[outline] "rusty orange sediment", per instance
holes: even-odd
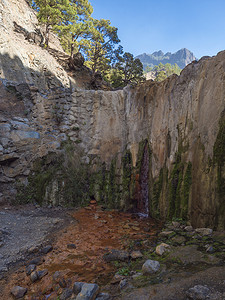
[[[141,219],[134,215],[127,213],[115,211],[104,211],[94,203],[90,203],[89,207],[83,208],[72,213],[72,217],[74,218],[74,222],[60,232],[56,238],[53,247],[53,251],[46,255],[44,264],[38,267],[39,270],[48,269],[48,275],[43,278],[39,281],[35,283],[31,283],[30,278],[22,271],[12,275],[8,286],[21,285],[28,288],[28,293],[24,299],[32,299],[32,295],[43,295],[52,294],[49,299],[56,297],[56,283],[53,282],[52,276],[56,271],[60,271],[66,280],[77,281],[82,281],[104,285],[110,282],[116,271],[115,265],[104,262],[103,255],[112,249],[127,250],[131,242],[137,240],[149,240],[153,239],[157,230],[155,222],[150,219]],[[74,244],[72,248],[67,245]],[[10,290],[7,287],[7,292]]]

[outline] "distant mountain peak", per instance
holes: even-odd
[[[169,63],[173,65],[176,63],[182,70],[186,65],[190,63],[194,60],[196,60],[196,58],[192,52],[186,48],[183,48],[174,53],[168,52],[165,55],[161,50],[153,52],[152,54],[148,54],[144,53],[140,55],[139,55],[135,58],[139,58],[143,65],[144,69],[148,66],[153,67],[159,64],[160,63],[164,64]]]

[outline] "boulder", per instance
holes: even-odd
[[[70,289],[66,288],[62,291],[62,293],[59,298],[61,300],[71,299],[71,297],[73,293],[74,292]]]
[[[201,235],[202,236],[207,236],[212,234],[213,230],[209,228],[198,228],[194,230],[196,231],[195,232]]]
[[[11,290],[11,294],[17,299],[22,298],[27,292],[27,288],[25,288],[18,286],[14,286]]]
[[[132,251],[130,255],[132,259],[136,259],[141,258],[143,257],[142,253],[138,250],[139,251]]]
[[[48,245],[42,249],[41,252],[44,254],[46,254],[52,251],[53,249],[52,245]]]
[[[163,231],[159,233],[159,236],[162,237],[167,237],[174,234],[175,235],[174,231]]]
[[[120,261],[125,261],[129,259],[129,253],[125,251],[119,250],[111,250],[110,252],[105,254],[103,257],[106,262],[115,261],[119,260]]]
[[[36,265],[32,264],[33,265],[28,265],[30,266],[26,267],[26,275],[28,276],[33,272],[36,270]]]
[[[143,264],[142,269],[143,274],[147,274],[145,275],[156,273],[160,268],[160,263],[157,261],[152,260],[148,260]]]
[[[86,283],[83,282],[75,282],[73,286],[73,292],[76,296],[77,295],[81,292],[82,286]]]
[[[31,273],[30,278],[32,282],[36,282],[39,278],[38,276],[38,272],[36,271],[35,271]]]
[[[84,283],[84,285],[83,285],[81,290],[79,294],[77,295],[76,300],[94,300],[96,297],[99,291],[99,286],[96,284],[92,284]]]
[[[160,256],[162,256],[164,253],[169,251],[170,247],[168,244],[163,243],[159,245],[156,247],[156,254]]]
[[[111,300],[112,298],[110,294],[106,293],[101,293],[99,294],[98,294],[95,300]]]
[[[208,299],[208,297],[210,293],[210,291],[208,287],[206,286],[197,285],[192,288],[190,288],[186,293],[186,297],[187,295],[188,299],[195,300],[201,300]]]
[[[193,231],[193,227],[191,226],[187,226],[183,229],[188,232],[189,232]]]

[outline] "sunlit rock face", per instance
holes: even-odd
[[[224,166],[225,52],[221,52],[215,57],[202,59],[187,66],[179,77],[174,75],[159,83],[150,81],[135,87],[128,87],[119,91],[85,90],[81,83],[69,76],[52,55],[38,45],[26,41],[23,35],[13,31],[13,20],[32,31],[36,23],[36,16],[28,7],[24,0],[9,6],[9,1],[2,2],[0,6],[1,19],[5,20],[0,31],[1,38],[0,49],[0,179],[0,203],[16,202],[18,194],[21,203],[32,201],[53,204],[69,204],[77,205],[94,194],[97,200],[111,207],[120,207],[138,212],[145,207],[139,196],[145,194],[148,205],[147,213],[158,218],[181,218],[190,219],[193,226],[208,226],[220,228],[224,227],[225,203],[224,178]]]

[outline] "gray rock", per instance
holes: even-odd
[[[22,298],[27,292],[27,288],[25,288],[18,286],[14,286],[11,290],[11,294],[17,299]]]
[[[143,274],[151,274],[157,272],[160,268],[160,263],[157,261],[152,260],[148,260],[143,264],[142,269]]]
[[[53,250],[53,249],[52,245],[48,245],[42,249],[41,252],[45,254],[46,254]]]
[[[74,244],[68,244],[67,247],[69,249],[76,249],[76,245]]]
[[[38,273],[39,272],[35,271],[31,273],[30,278],[32,282],[36,282],[39,278]]]
[[[195,229],[195,232],[203,236],[207,236],[212,234],[213,230],[209,228],[199,228]]]
[[[101,293],[99,294],[98,294],[95,300],[111,300],[112,298],[110,294],[106,293]]]
[[[181,224],[179,222],[173,221],[172,223],[173,227],[177,229],[178,228],[179,228]]]
[[[214,248],[212,246],[208,246],[206,250],[207,253],[213,253],[214,252]]]
[[[40,279],[47,275],[48,274],[48,270],[46,269],[36,272],[38,273],[38,278]]]
[[[53,275],[52,277],[55,282],[59,283],[59,281],[63,278],[61,273],[58,271],[56,271]]]
[[[28,276],[33,272],[36,270],[36,265],[32,264],[33,265],[28,265],[30,266],[26,267],[26,275]]]
[[[121,280],[119,284],[119,288],[121,289],[125,288],[128,284],[128,280],[126,279],[122,279],[124,280]]]
[[[63,277],[59,280],[58,284],[59,282],[60,287],[65,288],[67,285],[66,281]]]
[[[83,282],[75,282],[73,286],[73,292],[76,296],[77,295],[81,292],[82,286],[86,283]]]
[[[74,292],[70,289],[66,288],[66,290],[65,288],[60,296],[60,300],[65,300],[71,298],[71,297],[73,293]]]
[[[187,295],[188,299],[195,300],[202,300],[207,299],[210,293],[210,291],[208,287],[206,286],[197,285],[192,288],[190,288],[186,293],[186,297]]]
[[[45,260],[41,257],[36,257],[38,258],[35,258],[29,262],[29,265],[33,265],[31,264],[37,265],[41,265],[44,261]]]
[[[168,244],[163,243],[159,245],[156,247],[156,254],[160,256],[161,256],[165,253],[169,251],[170,247]]]
[[[174,234],[175,235],[174,231],[163,231],[159,233],[159,236],[162,237],[167,237]]]
[[[191,226],[187,226],[183,229],[188,232],[189,232],[193,231],[193,227]]]
[[[130,255],[132,259],[136,259],[141,258],[143,257],[142,253],[138,250],[139,251],[132,251]]]
[[[106,262],[115,261],[119,260],[120,261],[125,261],[129,259],[129,253],[125,251],[119,250],[111,250],[111,251],[103,256],[103,257]]]
[[[85,283],[82,287],[81,292],[77,295],[76,300],[93,300],[95,299],[97,294],[98,294],[99,288],[100,287],[96,284],[91,284]]]

